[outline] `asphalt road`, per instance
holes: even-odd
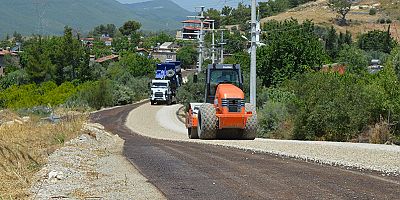
[[[124,154],[131,163],[153,184],[169,199],[400,199],[400,177],[384,176],[378,173],[365,171],[364,172],[306,162],[272,155],[202,144],[159,140],[147,138],[134,133],[125,126],[125,120],[130,111],[140,105],[130,105],[96,113],[91,116],[92,121],[103,124],[107,130],[119,135],[125,140]]]

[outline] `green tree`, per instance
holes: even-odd
[[[368,64],[369,64],[368,58],[365,51],[364,51],[353,46],[345,45],[338,55],[337,61],[341,63],[346,64],[348,67],[348,71],[352,72],[353,73],[361,73],[366,72]]]
[[[242,52],[245,50],[247,50],[247,47],[248,41],[241,36],[241,32],[239,31],[234,31],[232,35],[228,32],[227,31],[224,35],[224,37],[226,44],[224,45],[225,51],[225,53],[230,54],[239,53],[237,52]]]
[[[181,61],[183,66],[187,67],[195,64],[197,60],[197,49],[193,46],[185,46],[181,48],[177,51],[177,60]]]
[[[284,11],[292,7],[290,4],[289,0],[274,0],[276,1],[259,2],[260,11],[262,16],[262,17],[266,17],[275,15]]]
[[[132,52],[125,52],[121,54],[121,58],[119,62],[115,64],[118,68],[122,69],[121,71],[125,70],[129,72],[131,75],[135,77],[144,76],[154,73],[155,69],[156,61],[145,56],[140,55]]]
[[[400,47],[397,47],[397,48],[393,50],[388,60],[388,63],[393,66],[394,69],[396,73],[399,80],[400,80]]]
[[[339,25],[346,25],[347,23],[346,17],[351,8],[352,3],[351,2],[350,0],[329,0],[328,2],[328,6],[333,10],[337,12],[340,16],[339,23]]]
[[[13,34],[13,41],[14,45],[16,43],[22,43],[23,42],[23,38],[22,34],[19,33],[15,31]]]
[[[129,39],[130,38],[126,36],[122,36],[114,39],[112,45],[113,49],[118,53],[121,53],[125,51],[129,51],[133,52],[135,49],[135,48],[131,43]]]
[[[391,50],[397,45],[397,43],[391,36],[389,31],[390,30],[386,31],[373,30],[361,35],[358,41],[358,45],[360,49],[362,49],[366,51],[380,51],[385,53],[390,54]]]
[[[2,78],[0,78],[0,86],[2,89],[6,89],[12,86],[13,85],[22,85],[27,84],[30,82],[30,78],[25,69],[20,69],[6,74],[6,76]]]
[[[82,46],[80,41],[74,36],[70,27],[65,27],[64,32],[64,36],[59,39],[53,39],[54,41],[49,44],[50,48],[56,50],[52,56],[52,61],[56,64],[57,68],[56,73],[56,83],[60,84],[66,81],[71,81],[77,79],[87,80],[89,76],[88,72],[85,68],[89,67],[89,52],[85,50]]]
[[[34,43],[26,48],[22,56],[26,63],[25,69],[31,81],[35,82],[36,83],[40,83],[44,81],[51,80],[54,78],[55,72],[55,68],[51,61],[49,56],[49,52],[45,50],[42,40],[44,40],[40,37],[33,39]]]
[[[369,94],[364,82],[358,81],[358,75],[350,74],[340,75],[336,73],[313,72],[304,75],[288,84],[287,90],[294,92],[296,99],[290,103],[289,107],[293,109],[289,110],[294,116],[294,139],[311,140],[348,141],[355,138],[368,124],[372,118],[373,108],[375,101]]]
[[[89,35],[94,37],[98,37],[102,35],[108,35],[110,37],[114,37],[117,31],[117,29],[115,25],[113,24],[103,24],[94,28],[89,34]]]
[[[221,18],[222,20],[221,13],[219,10],[212,8],[211,8],[209,9],[205,12],[205,16],[209,17],[210,19],[215,20],[215,28],[218,29],[220,27],[221,23]]]
[[[314,24],[309,21],[305,21],[303,24],[299,24],[297,20],[292,19],[281,22],[275,21],[270,21],[263,26],[266,33],[263,37],[267,41],[265,46],[258,48],[257,53],[257,58],[258,62],[257,71],[258,77],[262,78],[263,85],[267,87],[278,84],[284,80],[292,78],[300,74],[313,69],[317,69],[329,59],[325,52],[322,44],[314,33]]]
[[[345,45],[351,45],[353,41],[352,40],[352,36],[350,32],[346,30],[346,32],[344,33],[340,32],[338,40],[338,43],[339,49],[343,49],[341,48]]]
[[[130,36],[138,31],[141,27],[141,23],[131,20],[132,21],[129,21],[125,22],[123,26],[119,28],[119,31],[125,36]]]
[[[151,36],[145,38],[142,45],[144,48],[148,48],[148,49],[152,47],[156,47],[158,43],[161,44],[162,44],[166,42],[173,42],[175,39],[171,36],[164,32],[160,32],[162,33],[156,33],[155,35]]]
[[[325,40],[325,48],[329,56],[333,59],[335,59],[337,55],[338,51],[338,39],[335,28],[332,25],[331,28],[329,30]]]

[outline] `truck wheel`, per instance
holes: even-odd
[[[256,138],[258,125],[257,121],[257,117],[256,108],[254,105],[246,103],[245,106],[245,111],[248,112],[252,112],[253,114],[252,116],[247,119],[246,125],[244,130],[243,131],[242,139],[249,140],[253,140]]]
[[[151,105],[154,105],[156,103],[153,101],[151,101]]]
[[[190,139],[199,139],[198,133],[197,132],[197,128],[188,128],[188,135]]]
[[[216,111],[215,107],[211,104],[205,103],[206,104],[202,104],[199,108],[198,119],[198,135],[200,139],[216,139],[217,131],[217,122]]]
[[[167,76],[170,78],[174,77],[175,75],[175,71],[171,69],[172,70],[168,70],[167,72]]]

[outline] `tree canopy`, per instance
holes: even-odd
[[[258,64],[257,69],[258,76],[262,79],[264,85],[268,87],[278,84],[284,80],[292,78],[311,69],[317,69],[329,59],[318,37],[314,33],[314,25],[311,21],[306,21],[301,25],[296,19],[292,19],[281,22],[275,21],[271,21],[265,24],[264,29],[266,31],[263,37],[266,41],[266,45],[258,48],[257,55]]]

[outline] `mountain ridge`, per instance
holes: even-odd
[[[44,4],[36,4],[32,2],[27,3],[26,0],[0,0],[0,14],[0,38],[2,38],[7,34],[11,34],[16,31],[25,35],[35,34],[56,35],[62,34],[65,26],[69,26],[85,34],[97,25],[111,23],[120,26],[127,20],[135,20],[142,23],[142,29],[147,31],[168,30],[180,29],[180,21],[186,18],[190,12],[182,8],[170,0],[155,0],[143,3],[127,4],[123,4],[115,0],[56,0],[48,1]],[[143,6],[147,6],[150,10],[154,5],[158,5],[159,9],[155,12],[143,11]]]

